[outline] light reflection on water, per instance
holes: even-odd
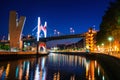
[[[35,58],[34,58],[23,60],[24,59],[14,61],[10,61],[0,62],[0,80],[108,80],[108,78],[105,73],[101,66],[100,66],[96,60],[91,60],[84,57],[72,55],[54,54],[52,53],[45,57]]]

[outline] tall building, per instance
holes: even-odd
[[[23,29],[26,18],[27,17],[22,16],[21,15],[19,20],[18,17],[18,13],[17,15],[16,11],[10,11],[9,20],[9,32],[10,46],[11,50],[13,48],[19,49],[23,46],[21,46],[22,42],[21,40],[21,36]]]
[[[86,49],[90,51],[90,52],[94,51],[96,45],[96,41],[95,36],[96,38],[97,31],[91,28],[89,28],[88,32],[85,33],[85,45]]]

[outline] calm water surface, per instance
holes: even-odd
[[[69,55],[58,54],[50,53],[49,55],[45,57],[41,57],[37,59],[38,58],[24,59],[13,61],[0,61],[0,80],[108,80],[108,78],[104,70],[96,60],[91,60],[84,57],[79,56]]]

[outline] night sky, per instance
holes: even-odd
[[[32,28],[33,30],[36,25],[37,27],[37,17],[41,17],[42,24],[44,25],[44,22],[47,21],[48,25],[47,27],[48,31],[48,36],[52,36],[54,33],[54,29],[55,29],[60,32],[61,35],[68,34],[70,34],[70,27],[71,27],[75,30],[75,34],[82,33],[87,31],[89,27],[95,26],[96,30],[99,30],[99,24],[100,24],[102,20],[102,16],[106,13],[105,12],[109,6],[109,2],[115,0],[0,0],[0,39],[2,39],[2,36],[6,36],[7,38],[8,31],[9,17],[9,13],[12,9],[13,10],[17,11],[19,16],[26,16],[26,20],[25,25],[23,30],[23,34],[26,35],[31,34],[36,32],[32,32]]]

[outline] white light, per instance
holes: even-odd
[[[56,29],[53,31],[56,32]]]
[[[40,29],[40,17],[38,17],[38,25],[37,36],[37,41],[39,41],[39,37]]]
[[[37,64],[35,72],[35,76],[34,80],[40,80],[39,68],[39,65]]]
[[[58,36],[60,33],[61,32],[57,32]]]
[[[108,40],[111,41],[114,39],[111,37],[109,37]]]
[[[100,68],[98,66],[98,77],[100,74]]]
[[[72,27],[69,29],[72,30]]]
[[[74,33],[76,31],[73,30],[72,32]]]
[[[105,80],[104,74],[102,77],[102,80]]]
[[[41,69],[42,67],[42,71],[45,67],[45,58],[42,58],[42,62],[41,67],[42,65]]]
[[[104,43],[102,43],[102,46],[104,46]]]
[[[47,24],[47,23],[46,20],[44,25],[46,28]]]

